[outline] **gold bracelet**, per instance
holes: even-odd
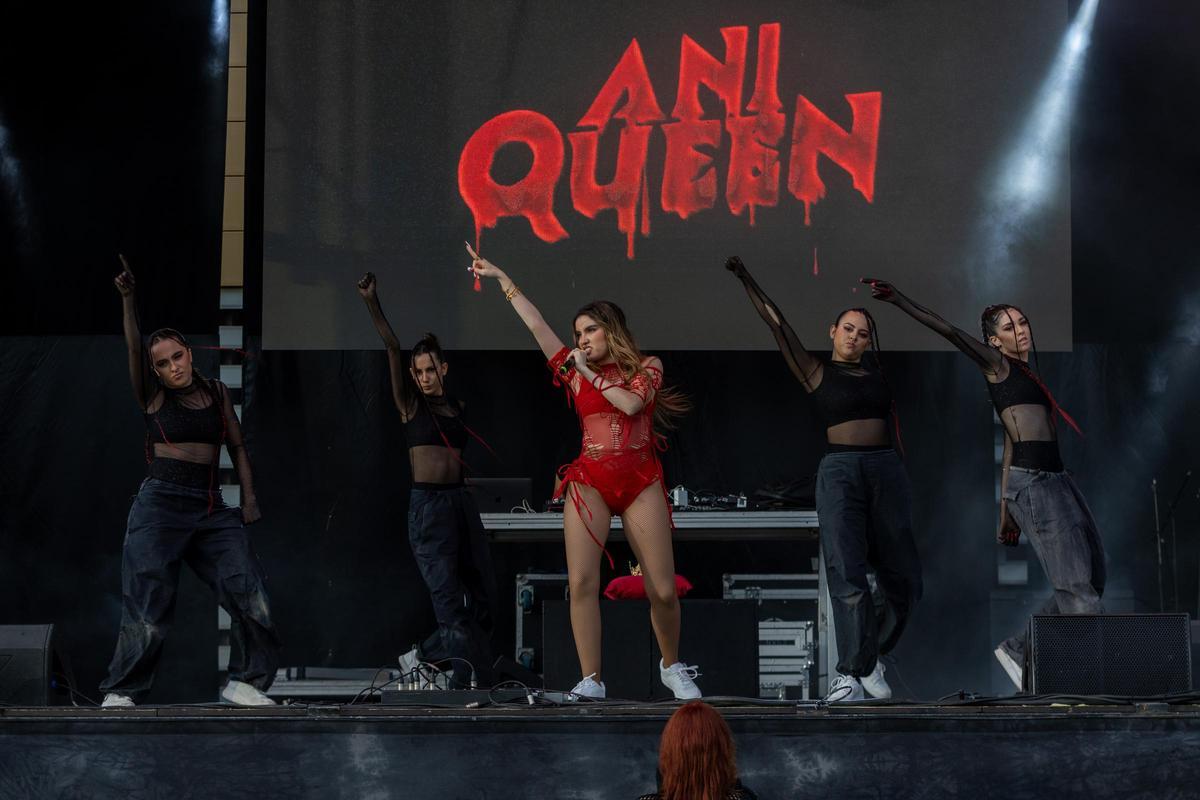
[[[513,284],[510,290],[509,290],[504,293],[507,301],[512,302],[514,297],[521,294],[521,291],[517,285]]]

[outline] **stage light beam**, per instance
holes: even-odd
[[[7,197],[14,225],[24,238],[29,235],[29,215],[28,206],[26,202],[20,162],[9,146],[10,135],[4,121],[0,118],[0,185],[3,189],[3,194]]]
[[[985,205],[984,221],[976,250],[982,261],[975,273],[977,288],[988,296],[1006,285],[1014,272],[1014,250],[1022,241],[1035,218],[1044,211],[1055,187],[1060,186],[1069,161],[1069,126],[1099,0],[1084,0],[1066,32],[1047,78],[1039,90],[1027,120],[1010,151],[1002,158],[995,182]]]
[[[212,54],[208,62],[209,73],[214,77],[220,77],[224,74],[228,64],[227,44],[229,39],[229,0],[213,0],[211,11],[210,34]]]

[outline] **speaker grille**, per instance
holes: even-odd
[[[1034,615],[1031,620],[1032,691],[1037,694],[1056,694],[1150,696],[1190,691],[1191,685],[1191,662],[1189,621],[1187,614],[1120,614],[1116,615]]]

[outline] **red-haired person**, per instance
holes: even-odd
[[[594,301],[575,313],[571,349],[565,346],[532,303],[502,270],[479,256],[468,246],[476,276],[494,278],[545,354],[552,372],[568,386],[582,429],[582,453],[559,471],[564,480],[558,492],[565,496],[564,533],[570,592],[570,618],[583,677],[571,693],[578,698],[603,699],[607,692],[601,677],[601,622],[599,604],[601,552],[609,534],[612,514],[621,515],[624,532],[643,570],[653,629],[663,658],[659,666],[661,682],[679,699],[696,699],[702,694],[694,682],[698,670],[679,661],[680,607],[676,591],[670,512],[657,447],[656,423],[665,428],[690,406],[680,393],[663,387],[661,360],[641,353],[619,307],[608,301]]]
[[[728,724],[714,708],[700,701],[693,701],[681,706],[669,719],[662,734],[659,753],[659,792],[642,796],[639,800],[756,800],[756,795],[738,782],[736,763],[736,749]]]
[[[1075,424],[1028,365],[1030,353],[1037,354],[1029,318],[1016,306],[1003,304],[986,307],[981,316],[982,341],[953,326],[937,314],[905,296],[894,285],[879,279],[865,279],[875,298],[892,304],[952,343],[975,363],[983,374],[997,414],[1006,432],[1002,460],[1000,513],[997,541],[1015,547],[1023,531],[1028,537],[1054,591],[1040,614],[1099,614],[1106,576],[1105,554],[1096,523],[1079,488],[1064,467],[1057,442],[1056,414],[1061,416],[1074,428]],[[1018,689],[1023,689],[1027,626],[995,647],[995,656]]]
[[[185,562],[215,591],[219,604],[230,614],[235,645],[222,700],[239,705],[274,705],[266,693],[278,668],[280,644],[271,616],[263,572],[251,548],[245,527],[261,518],[253,486],[250,462],[228,388],[219,381],[205,378],[193,368],[191,347],[180,333],[167,327],[152,333],[144,346],[137,321],[134,276],[122,259],[125,268],[114,280],[122,299],[130,378],[145,420],[148,476],[142,483],[129,513],[122,558],[122,618],[117,644],[102,691],[104,707],[130,707],[150,690],[162,647],[173,618],[181,563]],[[216,480],[221,446],[227,446],[241,487],[241,509],[226,507]]]

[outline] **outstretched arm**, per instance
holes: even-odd
[[[505,272],[477,254],[468,243],[467,250],[472,259],[471,268],[477,276],[496,279],[505,296],[511,303],[514,309],[533,335],[539,347],[547,359],[551,359],[565,347],[563,343],[544,319],[538,309],[516,286]]]
[[[771,330],[788,366],[807,391],[812,392],[820,382],[821,362],[805,349],[795,332],[765,293],[758,285],[738,257],[734,256],[726,260],[726,268],[735,274],[743,284],[752,304]]]
[[[224,417],[226,436],[225,443],[236,471],[241,489],[241,505],[243,521],[247,525],[258,521],[262,516],[257,503],[252,476],[250,461],[246,449],[239,421],[234,410],[229,389],[222,383],[216,380],[215,384],[220,394],[221,410]]]
[[[937,314],[905,296],[893,285],[884,280],[864,278],[860,281],[871,287],[873,298],[893,304],[922,324],[944,337],[975,362],[984,373],[990,375],[998,375],[1006,367],[1002,353],[949,323]]]
[[[148,377],[136,311],[135,278],[124,256],[119,254],[123,270],[113,281],[122,298],[123,314],[123,326],[128,356],[128,369],[134,394],[141,408],[146,409],[152,398],[148,395],[152,384]]]
[[[405,364],[404,352],[390,324],[387,320],[381,307],[377,292],[377,281],[374,273],[368,272],[357,282],[357,288],[366,305],[376,329],[384,343],[387,350],[393,397],[396,407],[404,418],[412,411],[414,402],[418,396],[418,392],[412,381],[411,376]]]

